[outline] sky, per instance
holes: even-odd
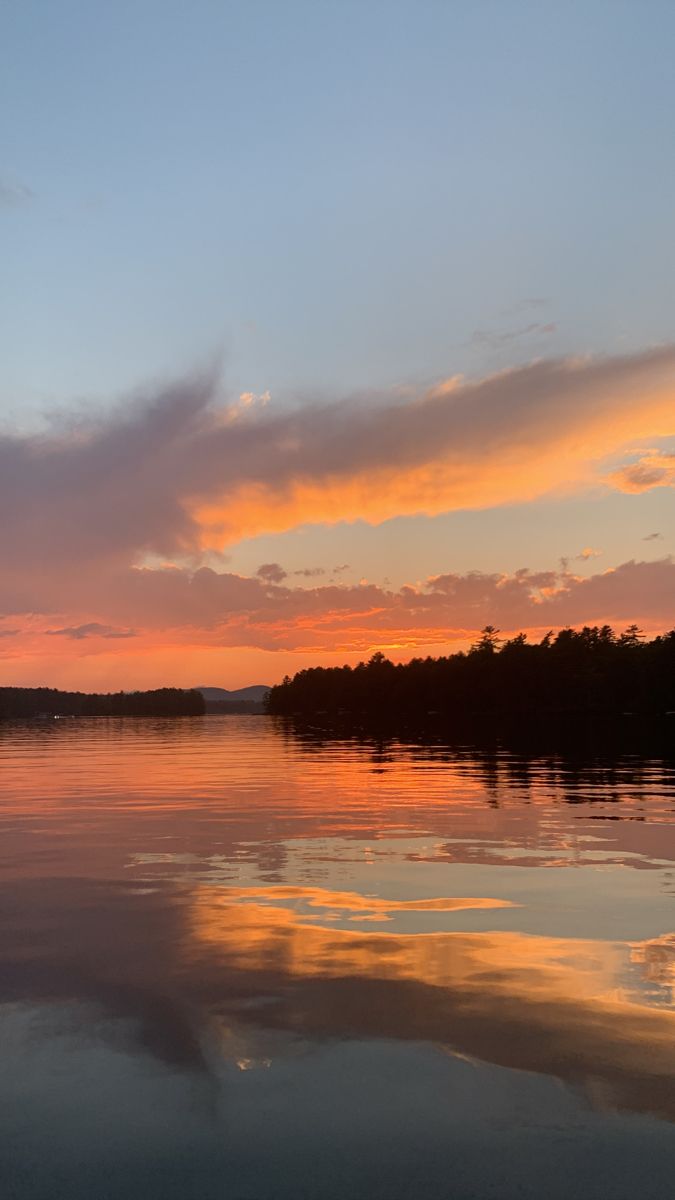
[[[486,623],[535,638],[567,624],[636,622],[648,635],[675,627],[675,155],[675,9],[669,0],[471,0],[139,0],[93,5],[83,0],[0,0],[0,534],[0,683],[84,688],[270,684],[306,665],[356,662],[380,648],[397,661],[467,647]]]

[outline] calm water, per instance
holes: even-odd
[[[0,1175],[3,1198],[89,1200],[346,1200],[350,1198],[657,1198],[670,1194],[675,1164],[675,783],[672,764],[657,758],[577,761],[395,743],[365,745],[296,735],[266,718],[209,717],[182,721],[82,721],[0,726]]]

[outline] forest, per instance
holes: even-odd
[[[488,624],[470,650],[436,658],[418,658],[396,665],[379,652],[356,666],[306,668],[271,689],[267,698],[267,712],[287,716],[357,716],[414,719],[447,716],[455,718],[541,716],[548,714],[599,716],[675,716],[675,629],[647,641],[634,624],[618,636],[608,625],[562,630],[531,643],[524,633],[503,641],[498,630]]]
[[[198,691],[166,687],[148,691],[122,692],[103,694],[61,691],[45,687],[32,688],[12,687],[0,687],[0,719],[30,719],[56,717],[143,716],[179,717],[201,715],[205,710],[204,698]]]

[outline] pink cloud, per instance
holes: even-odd
[[[627,562],[616,568],[582,578],[565,570],[540,572],[523,568],[511,574],[477,572],[437,574],[420,587],[404,586],[396,591],[373,584],[292,587],[210,569],[132,569],[81,590],[82,622],[57,630],[43,625],[32,615],[25,628],[32,638],[57,632],[71,639],[109,639],[137,635],[139,641],[256,647],[270,649],[361,649],[378,643],[399,644],[414,652],[415,647],[472,638],[488,622],[508,633],[608,621],[621,627],[635,620],[653,630],[669,628],[675,619],[675,559],[668,557],[654,562]],[[74,611],[78,604],[74,589],[68,600]]]

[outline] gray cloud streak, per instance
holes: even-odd
[[[102,624],[98,622],[89,622],[84,624],[54,629],[48,629],[44,631],[47,636],[60,636],[75,640],[82,640],[93,637],[108,639],[127,639],[137,636],[135,631],[131,629],[120,629]]]

